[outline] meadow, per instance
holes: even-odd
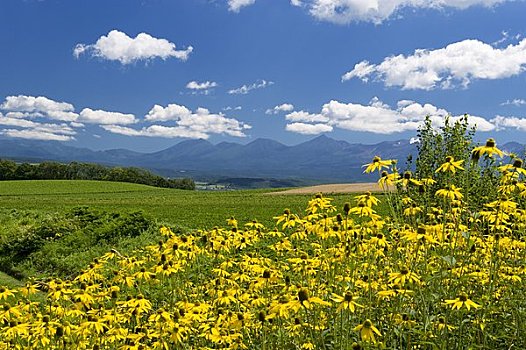
[[[141,211],[167,225],[174,225],[187,229],[209,228],[224,224],[231,215],[242,222],[255,219],[261,220],[267,225],[272,223],[272,217],[278,215],[285,207],[298,212],[303,210],[306,202],[312,196],[308,195],[267,195],[271,190],[215,191],[192,191],[162,188],[126,183],[98,181],[68,180],[34,180],[30,181],[0,181],[0,208],[6,209],[27,210],[51,213],[62,212],[81,206],[104,210],[124,212]],[[348,195],[334,195],[335,205],[342,205],[352,197]]]
[[[25,280],[22,286],[0,287],[0,349],[417,349],[526,349],[526,240],[526,171],[521,158],[510,154],[506,159],[492,138],[483,146],[467,148],[465,143],[434,140],[420,149],[440,142],[443,154],[419,158],[418,174],[398,170],[396,161],[375,157],[365,168],[383,189],[396,187],[380,196],[369,193],[340,196],[341,203],[321,194],[281,198],[257,192],[231,193],[191,193],[188,198],[200,198],[201,202],[187,200],[189,216],[197,209],[214,212],[213,203],[239,207],[254,203],[264,218],[241,220],[227,214],[221,223],[205,225],[196,229],[162,226],[135,212],[120,214],[93,209],[60,207],[65,211],[37,228],[28,230],[22,245],[16,235],[4,241],[23,250],[27,243],[39,242],[22,263],[28,271],[56,264],[41,277]],[[115,208],[127,208],[121,204],[143,192],[137,187],[131,191],[96,195],[113,201]],[[79,260],[78,251],[98,244],[99,248],[82,267],[62,264],[62,260]],[[7,228],[31,222],[26,215],[11,211],[16,220],[3,221]],[[88,189],[79,198],[92,205]],[[29,192],[26,210],[38,196]],[[49,261],[71,247],[59,261]],[[304,200],[304,206],[297,210],[295,200]],[[76,197],[64,189],[65,199]],[[64,276],[52,275],[63,267]],[[271,205],[285,204],[279,212]],[[153,200],[139,204],[145,209]],[[161,201],[168,206],[176,202]]]
[[[258,220],[266,226],[273,225],[273,217],[282,213],[284,206],[301,212],[310,195],[268,195],[269,190],[225,191],[191,191],[153,187],[138,184],[98,181],[74,180],[26,180],[22,181],[1,181],[0,186],[0,224],[2,228],[0,235],[0,285],[15,286],[19,281],[12,276],[24,280],[30,277],[54,276],[64,278],[74,276],[93,259],[113,248],[126,253],[157,241],[159,227],[166,226],[178,232],[188,232],[199,229],[210,229],[216,226],[223,226],[232,216],[241,222]],[[341,204],[351,199],[351,195],[337,195],[335,200]]]

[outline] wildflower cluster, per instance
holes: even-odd
[[[416,179],[410,174],[399,176],[392,161],[384,161],[378,158],[365,169],[379,172],[383,184],[400,185],[397,192],[388,187],[382,197],[367,193],[353,197],[340,210],[331,204],[331,199],[318,194],[309,202],[305,213],[299,214],[286,210],[276,218],[276,226],[268,229],[255,220],[242,225],[234,218],[228,219],[226,226],[178,235],[163,226],[159,243],[125,257],[115,250],[97,259],[73,280],[52,279],[27,283],[25,287],[14,289],[0,287],[0,349],[369,349],[464,348],[468,344],[476,348],[526,348],[526,334],[522,325],[526,315],[525,285],[526,263],[526,211],[524,174],[516,162],[501,170],[499,196],[475,212],[466,209],[462,189],[452,184],[431,193],[428,188],[433,179]],[[462,176],[464,164],[451,158],[446,160],[436,175]],[[382,202],[389,203],[390,215],[381,215]],[[424,203],[418,195],[428,198]]]

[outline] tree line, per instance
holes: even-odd
[[[38,164],[22,163],[17,163],[13,161],[0,159],[0,181],[6,180],[98,180],[135,183],[166,188],[172,188],[194,190],[196,185],[191,178],[171,179],[156,175],[149,171],[144,169],[133,167],[108,167],[97,164],[72,162],[68,164],[53,162],[43,162]]]

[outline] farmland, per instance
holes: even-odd
[[[35,181],[8,181],[0,182],[0,207],[6,209],[27,210],[52,213],[64,211],[79,206],[86,206],[97,209],[127,212],[139,210],[163,223],[179,226],[188,229],[209,228],[224,224],[231,215],[243,223],[252,219],[264,220],[265,225],[272,225],[272,217],[281,213],[286,207],[295,212],[302,212],[305,208],[306,202],[313,196],[309,194],[280,196],[280,195],[267,196],[268,190],[258,190],[215,192],[204,192],[159,188],[136,184],[96,181],[33,180]],[[352,198],[349,194],[334,195],[335,205],[341,205]]]

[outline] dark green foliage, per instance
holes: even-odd
[[[6,180],[13,179],[15,175],[15,172],[17,168],[17,164],[13,161],[5,160],[0,159],[0,180]]]
[[[471,156],[471,151],[474,147],[473,142],[473,137],[475,133],[475,129],[469,127],[467,115],[452,124],[447,116],[443,126],[438,130],[432,126],[431,119],[427,116],[423,125],[419,129],[417,135],[420,141],[417,147],[418,151],[418,155],[416,161],[416,174],[418,178],[431,178],[435,177],[435,172],[438,167],[445,162],[446,156],[452,156],[456,160],[464,160],[466,165],[469,161]],[[441,188],[440,180],[436,187]]]
[[[140,212],[122,213],[100,211],[91,209],[87,207],[78,207],[65,213],[42,217],[16,212],[11,213],[9,221],[16,222],[0,236],[0,269],[4,272],[19,278],[35,274],[53,275],[63,277],[76,274],[94,258],[103,254],[114,248],[125,250],[154,242],[158,237],[158,228],[154,221]]]
[[[462,189],[465,196],[464,200],[469,209],[479,208],[483,204],[497,197],[497,188],[499,177],[497,167],[504,160],[485,156],[480,159],[472,159],[472,151],[476,145],[473,140],[476,129],[468,125],[468,117],[465,116],[459,120],[452,122],[447,116],[443,126],[438,130],[432,126],[430,118],[426,117],[424,124],[418,131],[418,135],[420,142],[418,146],[418,156],[416,160],[416,178],[433,178],[438,182],[428,189],[427,195],[416,195],[411,197],[429,202],[437,189],[446,188],[450,185],[454,185]],[[452,174],[448,172],[435,173],[441,164],[445,163],[448,156],[453,157],[455,161],[463,160],[462,166],[465,170]]]
[[[194,181],[188,178],[178,179],[169,179],[154,174],[144,169],[132,167],[117,167],[111,168],[96,164],[82,163],[72,162],[68,164],[64,164],[55,162],[44,162],[34,165],[27,163],[18,164],[12,161],[6,160],[0,160],[0,180],[99,180],[134,183],[166,188],[172,188],[194,190],[195,186]]]

